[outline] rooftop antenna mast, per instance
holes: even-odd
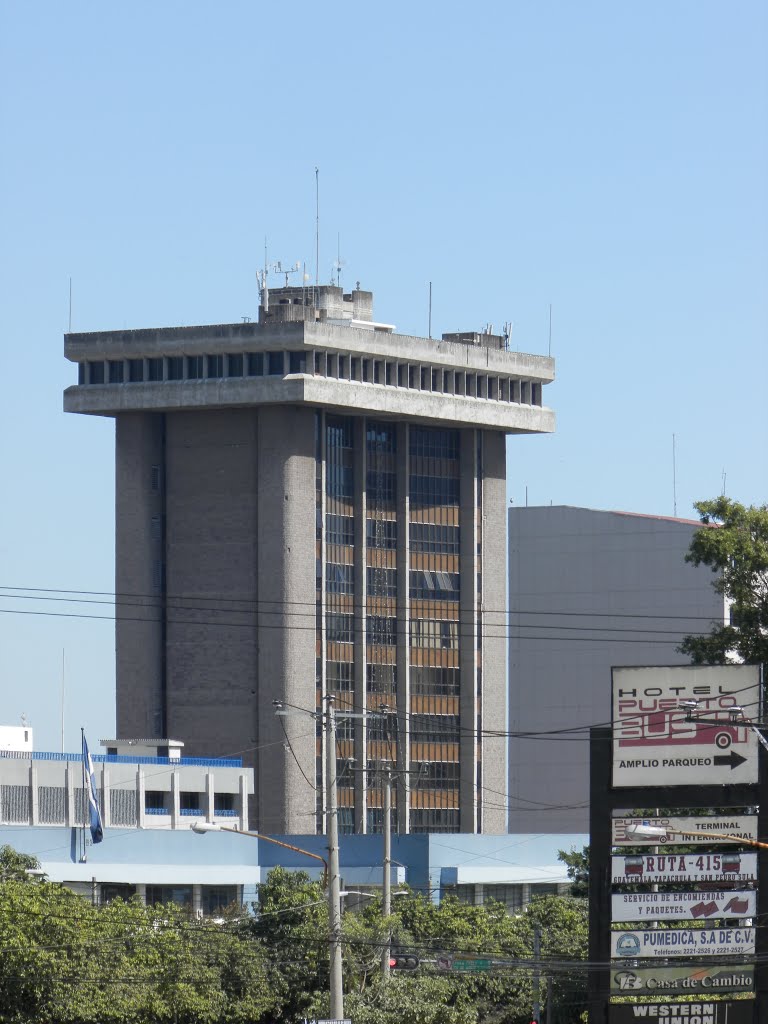
[[[319,287],[319,169],[316,165],[315,169],[316,185],[316,213],[315,236],[315,247],[316,251],[315,256],[315,288]],[[315,293],[313,288],[313,307],[315,304]]]
[[[672,435],[672,459],[673,481],[673,516],[677,518],[676,480],[676,436],[674,432]]]
[[[345,266],[345,261],[342,261],[340,255],[340,234],[337,234],[337,258],[332,268],[336,278],[336,286],[340,288],[340,276],[342,268]]]

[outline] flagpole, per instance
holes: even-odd
[[[81,760],[82,770],[81,775],[83,803],[83,817],[80,829],[80,843],[81,849],[80,858],[80,862],[86,862],[87,858],[86,849],[85,831],[87,824],[88,816],[87,773],[85,751],[84,727],[81,727]]]

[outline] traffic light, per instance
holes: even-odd
[[[390,955],[389,962],[389,966],[391,970],[403,970],[412,971],[418,969],[420,962],[417,955],[409,953],[399,953]]]

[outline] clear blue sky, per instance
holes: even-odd
[[[428,282],[433,281],[433,333],[514,321],[513,343],[525,351],[547,353],[550,302],[558,380],[544,395],[559,417],[556,436],[513,439],[509,447],[509,497],[517,503],[559,503],[672,514],[672,434],[677,436],[677,514],[692,515],[692,501],[725,491],[745,502],[766,502],[766,336],[768,325],[768,7],[760,0],[521,2],[266,3],[134,0],[129,5],[5,0],[0,17],[0,163],[2,403],[0,585],[109,592],[113,589],[113,423],[62,414],[62,390],[76,379],[62,355],[71,277],[75,331],[230,321],[257,314],[256,271],[267,235],[273,258],[314,261],[314,166],[321,168],[321,278],[329,278],[339,235],[344,279],[375,291],[375,315],[409,333],[427,333]],[[0,613],[0,723],[14,724],[23,710],[32,719],[37,749],[60,749],[61,649],[66,651],[66,747],[76,748],[83,723],[94,745],[114,731],[114,645],[112,621]],[[110,615],[110,607],[3,599],[0,609]]]

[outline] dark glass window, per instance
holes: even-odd
[[[454,429],[410,427],[409,444],[411,457],[424,457],[442,459],[459,459],[459,431]]]
[[[352,614],[332,613],[326,613],[326,638],[328,642],[348,643],[352,643],[354,639],[354,618]]]
[[[366,688],[368,693],[392,695],[396,693],[396,666],[388,664],[366,664]]]
[[[203,794],[196,792],[186,792],[182,791],[179,796],[180,802],[180,809],[183,814],[186,811],[192,811],[196,813],[200,813],[202,802]]]
[[[264,372],[264,357],[263,353],[249,353],[247,357],[247,372],[248,376],[261,376]]]
[[[179,380],[183,379],[183,357],[178,356],[174,357],[169,357],[167,361],[167,380]]]
[[[411,666],[410,679],[411,693],[429,696],[458,696],[460,691],[460,671],[456,668],[437,666]]]
[[[109,361],[109,383],[122,383],[124,379],[124,365],[122,360],[117,361]]]
[[[184,906],[191,906],[192,900],[192,890],[191,886],[176,886],[146,885],[146,903],[151,906],[172,903],[178,904]]]
[[[378,645],[395,646],[397,637],[397,621],[395,617],[373,616],[367,616],[367,642],[370,644]]]
[[[104,363],[101,361],[89,363],[90,372],[89,379],[91,384],[104,384]]]
[[[215,793],[214,800],[214,814],[219,814],[224,812],[228,812],[236,810],[235,803],[235,793]]]
[[[396,453],[396,432],[394,427],[388,424],[377,422],[369,422],[366,431],[366,448],[368,452]]]
[[[306,373],[306,351],[291,351],[289,354],[289,373]]]
[[[163,380],[163,362],[162,358],[152,358],[147,360],[148,380],[154,382],[159,382]]]
[[[417,762],[411,762],[411,777],[412,785],[425,788],[444,789],[453,789],[458,788],[460,777],[460,767],[458,763],[452,762]]]
[[[224,375],[224,359],[223,355],[207,355],[207,378],[222,378]]]
[[[349,595],[354,594],[354,567],[351,565],[346,565],[328,562],[326,565],[326,593],[345,594]]]
[[[370,501],[378,503],[391,503],[395,501],[396,485],[396,475],[392,472],[384,472],[368,469],[366,476],[366,482],[367,494]]]
[[[217,886],[211,886],[203,885],[201,889],[201,908],[205,916],[219,916],[226,907],[239,902],[238,887],[233,885]]]
[[[189,356],[187,359],[187,379],[202,379],[204,374],[204,368],[203,364],[204,360],[203,356]]]
[[[410,647],[418,647],[449,650],[458,650],[458,622],[451,620],[416,619],[411,621]]]
[[[326,664],[326,685],[328,690],[343,692],[351,692],[354,688],[354,680],[353,671],[354,667],[352,662],[342,662],[328,661]]]
[[[86,381],[86,363],[78,363],[78,385],[85,385]]]
[[[331,514],[326,514],[326,544],[350,545],[354,544],[354,517]]]
[[[397,545],[397,522],[394,520],[377,519],[366,519],[366,543],[370,547],[394,550]]]
[[[243,354],[229,354],[227,357],[227,373],[229,377],[243,377]]]
[[[284,375],[284,354],[281,350],[280,352],[271,352],[267,353],[268,375]]]
[[[350,419],[331,419],[329,418],[327,422],[327,443],[329,447],[352,448],[352,423]]]
[[[368,566],[366,570],[367,589],[369,597],[391,597],[393,598],[397,596],[397,570],[394,568],[390,568],[375,566]]]
[[[410,547],[412,551],[422,553],[459,554],[460,534],[460,529],[456,526],[441,525],[429,523],[418,523],[412,522],[409,526],[409,533]]]
[[[410,832],[415,833],[459,833],[459,811],[452,809],[426,808],[424,809],[412,809],[410,815]]]
[[[453,601],[459,601],[460,578],[458,573],[426,570],[411,570],[409,582],[410,599]]]
[[[130,382],[142,382],[144,378],[144,359],[130,359],[128,362],[128,378]]]
[[[353,476],[353,468],[336,464],[328,464],[326,470],[326,490],[328,495],[335,497],[353,498],[354,481]]]
[[[418,505],[424,506],[447,505],[457,505],[459,500],[459,482],[457,478],[417,475],[411,475],[409,481],[409,488],[411,501]]]
[[[410,714],[410,734],[412,743],[459,743],[459,715],[438,715]]]
[[[161,811],[165,812],[167,807],[167,802],[170,798],[170,794],[165,791],[161,791],[145,790],[145,809],[148,811]]]

